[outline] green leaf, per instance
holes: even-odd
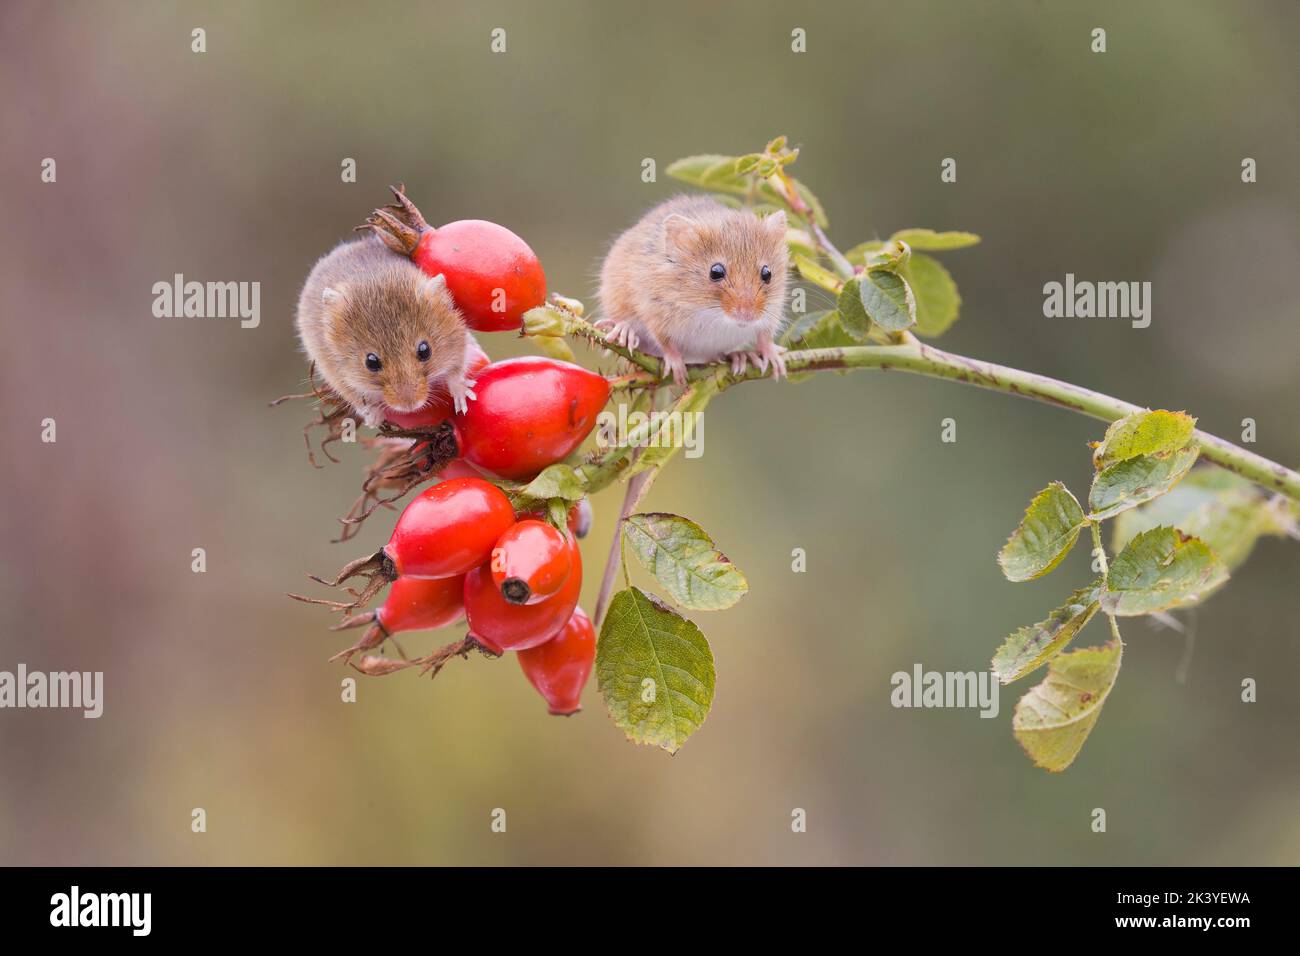
[[[711,538],[698,524],[678,515],[665,513],[646,513],[629,516],[624,523],[624,541],[630,545],[641,564],[650,571],[679,606],[699,610],[719,610],[733,606],[749,590],[745,577],[726,556],[716,549]]]
[[[915,295],[917,334],[929,337],[938,337],[957,320],[961,301],[956,284],[947,270],[936,260],[929,256],[914,253],[900,272]]]
[[[600,632],[595,665],[599,688],[613,720],[634,743],[656,745],[673,754],[701,726],[711,707],[715,681],[714,661],[707,642],[696,626],[650,595],[634,587],[615,594]]]
[[[1143,456],[1168,454],[1183,449],[1191,443],[1197,420],[1183,412],[1172,412],[1165,410],[1136,412],[1112,423],[1108,428],[1102,441],[1095,444],[1093,458],[1095,469],[1102,470],[1115,463]]]
[[[848,334],[858,342],[866,341],[870,330],[870,318],[862,302],[860,290],[860,277],[855,277],[846,281],[837,298],[837,310],[841,324]]]
[[[1166,494],[1137,508],[1126,511],[1115,519],[1111,548],[1118,553],[1139,533],[1162,525],[1174,527],[1205,542],[1232,572],[1244,563],[1259,538],[1264,535],[1286,535],[1289,525],[1282,510],[1261,493],[1252,482],[1222,468],[1205,465],[1193,469],[1178,485]]]
[[[1122,644],[1113,640],[1100,647],[1084,648],[1060,654],[1052,660],[1046,678],[1022,697],[1016,706],[1012,722],[1013,734],[1036,766],[1055,772],[1063,771],[1071,765],[1097,721],[1102,707],[1113,686],[1121,664]]]
[[[1065,648],[1091,619],[1098,609],[1102,583],[1100,580],[1090,587],[1074,592],[1064,604],[1052,611],[1047,619],[1034,625],[1022,628],[1007,637],[992,659],[992,670],[1003,684],[1022,678],[1049,661]]]
[[[860,278],[858,287],[862,304],[873,323],[888,331],[901,331],[916,323],[916,303],[912,291],[902,277],[892,271],[871,269]]]
[[[1228,569],[1203,541],[1169,527],[1159,527],[1136,535],[1111,562],[1101,602],[1103,610],[1116,616],[1138,616],[1197,602],[1228,579]]]
[[[826,290],[834,292],[840,288],[841,282],[838,276],[815,261],[803,255],[796,253],[794,257],[794,263],[800,276]]]
[[[1060,481],[1052,483],[1032,499],[1019,525],[999,552],[998,562],[1005,576],[1012,582],[1023,582],[1044,576],[1057,566],[1073,546],[1086,520],[1078,501]]]
[[[885,243],[879,240],[862,242],[848,250],[844,255],[849,262],[855,265],[864,265],[871,254],[876,253],[884,247]]]
[[[1175,451],[1135,457],[1112,464],[1095,475],[1089,496],[1090,518],[1095,521],[1106,519],[1151,500],[1171,490],[1194,464],[1199,453],[1199,445],[1193,444]]]
[[[897,231],[889,238],[905,242],[915,250],[928,251],[942,251],[959,249],[975,245],[981,241],[979,236],[973,233],[956,231],[939,232],[926,228],[913,228]]]
[[[776,204],[793,212],[777,191],[767,181],[754,178],[755,169],[744,173],[737,172],[737,157],[714,154],[705,154],[678,159],[666,168],[667,174],[679,180],[708,190],[742,196],[753,196]],[[806,185],[791,177],[793,186],[806,205],[811,209],[814,220],[825,229],[829,224],[822,204]]]
[[[522,494],[538,500],[561,498],[570,501],[576,501],[582,498],[586,493],[585,485],[570,465],[558,463],[547,467],[522,489]]]
[[[851,347],[859,343],[844,330],[837,310],[821,310],[805,314],[789,327],[779,341],[785,347],[798,350]],[[798,382],[812,376],[814,372],[793,372],[788,377],[791,382]],[[847,375],[849,370],[839,370],[834,374]]]

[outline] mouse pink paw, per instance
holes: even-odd
[[[675,385],[681,387],[685,385],[687,372],[685,362],[681,354],[665,347],[662,360],[664,368],[664,377],[671,376]]]
[[[766,372],[769,364],[771,365],[773,379],[780,379],[787,376],[787,372],[784,355],[787,350],[783,347],[774,343],[770,338],[763,336],[758,343],[758,364],[761,371]]]
[[[625,321],[616,322],[609,319],[604,319],[595,323],[596,328],[606,332],[605,341],[632,350],[636,350],[640,343],[640,338],[634,327],[633,323]]]

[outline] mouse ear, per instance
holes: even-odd
[[[420,284],[420,293],[433,299],[440,299],[450,296],[445,275],[440,273],[433,276],[424,278]]]
[[[669,249],[684,249],[689,247],[699,230],[699,222],[681,215],[674,213],[665,218],[663,222],[666,244]]]
[[[321,294],[321,300],[323,305],[328,309],[336,308],[342,306],[346,300],[341,287],[326,287]]]
[[[763,224],[770,234],[777,235],[784,238],[787,228],[787,217],[784,210],[778,210],[764,217]]]

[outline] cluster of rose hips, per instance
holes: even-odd
[[[369,580],[350,603],[325,602],[349,612],[339,628],[367,627],[361,640],[335,657],[348,661],[404,632],[439,628],[467,620],[466,639],[424,659],[364,656],[354,666],[365,673],[384,674],[415,665],[437,669],[449,656],[475,649],[493,656],[515,651],[524,673],[555,714],[574,714],[594,662],[596,637],[591,621],[578,605],[583,573],[578,541],[590,525],[590,507],[585,499],[571,507],[561,529],[531,501],[518,509],[498,483],[526,482],[575,451],[592,430],[611,390],[607,379],[574,364],[540,356],[492,362],[480,349],[468,369],[477,396],[463,413],[454,411],[449,395],[438,393],[416,413],[388,413],[383,431],[386,451],[372,471],[363,498],[370,506],[346,519],[354,523],[423,481],[438,481],[406,504],[385,547],[344,567],[328,585],[338,587],[359,576]],[[407,255],[429,275],[443,275],[469,327],[476,331],[519,330],[523,313],[545,301],[545,279],[537,258],[519,236],[492,222],[462,221],[432,230],[399,188],[393,189],[399,203],[374,212],[367,223],[395,253]],[[386,586],[390,589],[380,608],[358,611]],[[377,498],[377,488],[396,488],[397,496]]]

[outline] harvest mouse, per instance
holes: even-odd
[[[615,241],[601,269],[599,297],[604,317],[595,325],[607,333],[605,340],[660,356],[677,385],[685,384],[686,364],[728,360],[737,374],[751,361],[765,373],[770,362],[774,379],[785,375],[784,350],[773,341],[783,315],[788,276],[785,212],[778,211],[760,219],[753,211],[734,209],[708,197],[678,196],[655,207]]]
[[[386,409],[409,413],[424,406],[437,388],[446,388],[457,411],[464,411],[475,396],[466,374],[467,353],[475,344],[440,274],[429,278],[412,261],[393,254],[379,239],[370,236],[338,245],[318,261],[307,278],[299,300],[296,323],[304,350],[327,384],[361,415],[367,425],[375,427],[383,420]]]

